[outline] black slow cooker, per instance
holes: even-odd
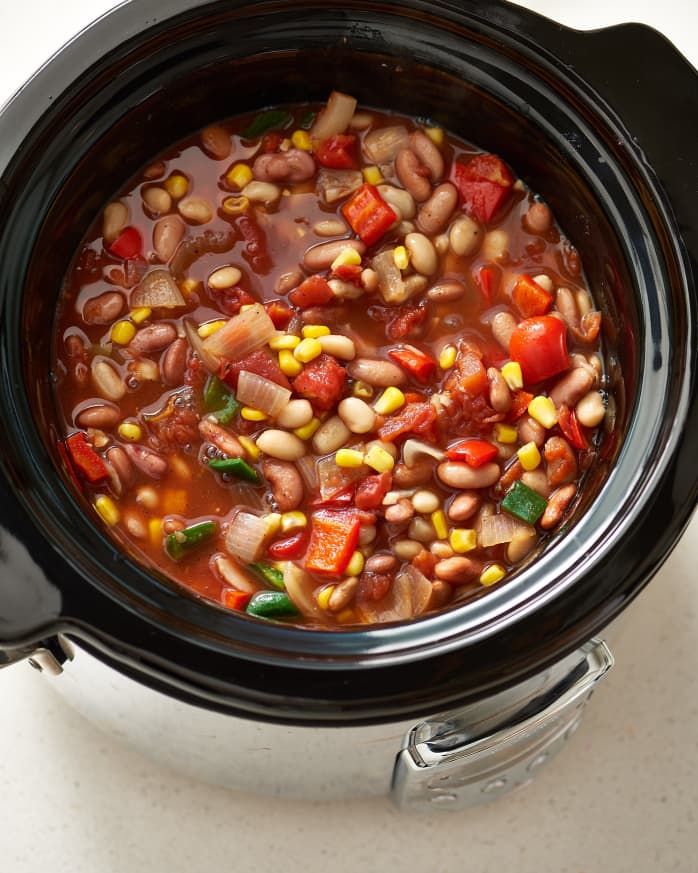
[[[60,671],[77,649],[129,680],[188,706],[264,724],[331,728],[394,723],[495,699],[570,658],[613,620],[653,576],[678,540],[696,504],[698,419],[696,404],[698,208],[698,76],[661,35],[639,24],[578,33],[506,3],[439,0],[271,0],[267,2],[184,0],[130,0],[89,27],[39,71],[0,113],[0,407],[0,662],[10,663],[42,651]],[[52,320],[63,275],[87,226],[116,189],[156,152],[214,119],[277,103],[323,99],[332,86],[354,94],[362,103],[425,116],[505,158],[547,202],[581,255],[587,276],[605,315],[607,346],[617,402],[618,439],[607,446],[579,509],[538,560],[506,585],[451,611],[405,625],[329,633],[249,620],[193,598],[128,559],[98,529],[64,476],[58,452],[50,378]]]

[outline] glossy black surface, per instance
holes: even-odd
[[[219,709],[290,721],[371,720],[439,709],[501,688],[541,668],[593,635],[623,608],[659,567],[680,534],[696,502],[698,426],[696,407],[696,210],[698,135],[687,120],[698,118],[696,73],[660,35],[636,25],[581,35],[505,3],[389,2],[205,4],[165,21],[165,15],[195,3],[135,0],[98,23],[53,61],[0,116],[0,208],[6,219],[0,233],[0,412],[2,416],[0,496],[0,648],[12,649],[62,628],[87,641],[105,659],[142,680]],[[260,624],[192,600],[117,554],[57,474],[48,370],[51,319],[61,276],[87,225],[115,189],[156,151],[210,120],[270,103],[323,98],[333,85],[353,92],[361,102],[426,115],[505,157],[546,200],[583,256],[585,269],[607,314],[609,347],[619,356],[626,377],[620,443],[597,499],[534,567],[472,605],[402,627],[327,634]]]

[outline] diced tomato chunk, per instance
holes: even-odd
[[[393,341],[405,338],[409,336],[414,335],[418,328],[426,319],[428,315],[428,310],[426,306],[401,307],[397,313],[388,323],[386,329],[386,337]]]
[[[436,410],[430,402],[407,404],[396,414],[387,418],[379,430],[379,435],[381,439],[391,442],[408,433],[414,433],[430,441],[435,441],[434,427],[436,420]]]
[[[242,370],[258,375],[275,383],[287,389],[291,388],[290,383],[279,367],[277,362],[265,350],[257,350],[238,362],[223,361],[219,375],[222,380],[235,389],[237,385],[239,374]]]
[[[545,315],[524,320],[515,328],[511,336],[509,349],[511,358],[521,365],[525,384],[535,384],[566,370],[569,365],[566,341],[567,328],[561,320],[555,317]]]
[[[522,390],[512,392],[512,405],[507,415],[508,422],[514,422],[527,412],[528,407],[530,403],[535,397],[532,393]]]
[[[125,260],[135,258],[141,254],[143,243],[141,235],[137,228],[130,226],[124,229],[113,243],[109,247],[110,252]]]
[[[552,296],[528,275],[523,274],[517,280],[512,293],[512,299],[521,314],[525,318],[544,315],[551,307],[553,300]]]
[[[272,543],[268,546],[267,551],[268,556],[275,560],[294,560],[300,558],[305,551],[308,541],[308,529],[304,529],[290,536]]]
[[[326,279],[319,276],[311,276],[306,279],[295,289],[289,295],[289,299],[292,304],[300,309],[304,309],[311,306],[320,305],[327,303],[335,297]]]
[[[510,171],[500,158],[492,154],[477,155],[467,163],[456,161],[453,167],[452,178],[461,195],[464,211],[483,222],[490,222],[510,196],[514,180]]]
[[[463,392],[471,396],[476,396],[484,393],[488,388],[487,374],[481,358],[469,344],[461,344],[454,368],[445,382],[445,388],[450,391]]]
[[[349,485],[339,489],[325,498],[319,496],[311,502],[311,506],[315,508],[323,508],[351,506],[354,502],[354,497],[356,489],[354,484]]]
[[[360,521],[355,512],[322,510],[313,515],[310,541],[304,565],[308,571],[314,573],[337,576],[344,572],[358,544]]]
[[[486,440],[476,439],[467,439],[451,447],[447,450],[446,455],[449,460],[464,462],[471,467],[476,468],[488,463],[496,458],[498,454],[498,448]]]
[[[278,151],[283,138],[281,134],[277,132],[271,132],[264,134],[261,141],[260,150],[263,153],[273,153]]]
[[[404,346],[397,349],[393,349],[388,352],[389,356],[418,381],[423,383],[427,383],[436,371],[437,363],[432,357],[419,349],[412,346]]]
[[[293,380],[293,390],[310,401],[319,410],[324,411],[332,409],[338,402],[344,388],[347,376],[345,368],[338,364],[335,358],[327,354],[322,354],[305,366],[304,370]]]
[[[385,472],[380,474],[368,476],[360,482],[356,491],[355,502],[356,508],[364,510],[376,509],[380,506],[385,495],[390,489],[392,485],[392,473]]]
[[[65,444],[73,466],[90,484],[96,484],[109,478],[109,472],[104,462],[87,440],[84,432],[77,432],[66,438]]]
[[[362,273],[363,267],[357,264],[340,264],[332,270],[332,275],[344,281],[356,283]]]
[[[585,430],[579,423],[574,410],[570,410],[566,404],[562,404],[558,410],[558,424],[563,434],[575,449],[585,451],[589,449],[589,442],[585,433]]]
[[[236,216],[235,223],[245,243],[245,249],[242,256],[247,260],[254,272],[261,274],[267,274],[271,268],[271,261],[267,247],[267,240],[265,232],[249,212]]]
[[[292,316],[292,311],[288,305],[282,301],[275,300],[265,303],[264,307],[275,327],[279,330],[284,330],[288,325]]]
[[[223,312],[230,317],[239,314],[242,306],[256,303],[255,298],[245,290],[235,285],[235,287],[226,289],[219,291],[212,289],[208,290],[215,298],[219,308]]]
[[[428,577],[432,576],[437,562],[436,556],[426,549],[424,547],[411,561],[412,566],[423,574]]]
[[[475,276],[475,281],[480,291],[486,308],[491,306],[495,298],[500,279],[500,272],[491,266],[480,267]]]
[[[353,230],[367,245],[372,245],[381,239],[398,217],[394,211],[382,197],[375,186],[367,183],[362,185],[342,208],[342,212]]]
[[[356,151],[357,137],[353,134],[337,134],[314,145],[313,153],[316,159],[322,166],[332,169],[354,169],[357,165]]]
[[[229,609],[239,611],[244,610],[252,596],[251,592],[245,592],[230,588],[226,588],[221,591],[221,602],[223,606]]]

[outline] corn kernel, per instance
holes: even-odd
[[[357,550],[353,554],[346,568],[345,573],[349,576],[359,576],[363,570],[365,561],[362,553]]]
[[[331,585],[324,588],[318,593],[316,598],[318,605],[321,609],[326,610],[329,608],[329,602],[333,592],[334,592],[335,586]]]
[[[440,368],[444,370],[450,369],[454,366],[457,356],[457,350],[455,346],[451,345],[446,345],[441,350],[438,361]]]
[[[136,324],[139,324],[146,320],[150,317],[152,313],[152,309],[149,307],[139,307],[132,310],[129,314],[131,321]]]
[[[347,265],[361,265],[361,256],[357,250],[348,246],[342,249],[331,265],[331,270],[337,270],[339,267]]]
[[[438,539],[442,540],[447,538],[448,534],[448,528],[444,511],[440,509],[431,513],[430,518]]]
[[[364,181],[368,184],[373,185],[380,185],[384,180],[382,174],[378,166],[373,166],[365,167],[363,170]]]
[[[506,573],[505,569],[501,565],[493,564],[486,568],[482,573],[479,581],[484,586],[490,586],[500,581],[505,577]]]
[[[189,187],[189,183],[186,177],[180,174],[174,174],[167,179],[164,183],[164,186],[171,197],[177,200],[182,198],[187,194]]]
[[[151,545],[155,546],[162,545],[163,530],[162,529],[162,520],[159,518],[151,518],[148,522],[148,532]]]
[[[410,261],[409,254],[405,246],[399,245],[393,251],[393,259],[396,266],[402,271],[407,269]]]
[[[268,343],[269,347],[275,351],[288,350],[293,350],[300,342],[300,338],[292,334],[286,334],[280,333],[280,334],[270,339]]]
[[[310,439],[315,433],[322,423],[320,419],[315,416],[309,423],[292,431],[299,439],[306,440]]]
[[[250,407],[243,406],[240,411],[241,417],[245,420],[253,422],[265,421],[269,417],[264,412]]]
[[[293,355],[298,362],[307,363],[318,357],[322,352],[322,347],[318,340],[311,337],[307,337],[301,341],[297,347],[293,351]]]
[[[257,461],[259,458],[261,453],[253,440],[245,436],[239,435],[237,438],[248,456],[253,461]]]
[[[442,128],[436,127],[429,127],[424,129],[424,133],[430,138],[435,145],[440,146],[444,143],[444,132]]]
[[[305,338],[314,338],[316,339],[323,336],[327,336],[331,334],[330,328],[324,325],[309,324],[304,326],[302,329],[302,336]]]
[[[381,415],[388,415],[400,409],[406,403],[405,396],[401,390],[396,387],[393,386],[386,388],[374,405],[374,410]]]
[[[280,530],[282,517],[280,513],[273,512],[265,515],[263,518],[265,529],[265,537],[271,537],[277,534]]]
[[[339,624],[345,624],[352,623],[356,621],[356,613],[351,607],[347,607],[338,614],[336,618]]]
[[[518,439],[518,432],[516,428],[511,425],[498,423],[494,427],[494,436],[496,441],[503,444],[509,444],[516,443]]]
[[[377,445],[373,445],[364,456],[364,463],[378,473],[389,472],[392,470],[395,464],[395,460],[389,452]]]
[[[162,503],[164,514],[184,514],[187,507],[187,491],[179,489],[168,489],[164,491]]]
[[[188,278],[183,280],[180,286],[180,288],[185,297],[186,297],[194,293],[199,288],[200,282],[192,278]]]
[[[307,517],[302,511],[290,511],[282,514],[281,519],[281,530],[283,533],[287,533],[307,527]]]
[[[134,422],[124,421],[119,425],[118,430],[119,435],[124,439],[131,442],[137,442],[142,438],[143,434],[142,428]]]
[[[134,337],[136,333],[136,327],[129,321],[123,320],[114,324],[111,330],[111,341],[119,345],[127,345]]]
[[[294,131],[291,137],[291,142],[295,148],[305,151],[312,151],[312,142],[310,136],[307,131],[299,129]]]
[[[364,462],[364,453],[358,450],[345,448],[337,451],[335,455],[335,462],[339,467],[352,468],[356,468],[362,466]]]
[[[367,383],[359,380],[354,383],[352,395],[365,399],[369,399],[373,396],[374,392],[373,388]]]
[[[96,510],[106,524],[110,526],[116,525],[120,519],[120,513],[118,508],[112,498],[106,495],[101,495],[96,500],[94,506]]]
[[[533,471],[538,467],[541,461],[541,456],[538,447],[532,440],[517,450],[517,455],[519,460],[525,471]]]
[[[243,163],[237,163],[227,171],[225,178],[228,185],[239,189],[243,189],[253,179],[253,175],[252,171],[248,165]]]
[[[227,323],[226,320],[219,319],[201,324],[197,329],[198,335],[203,339],[207,338],[223,327]]]
[[[222,204],[222,208],[225,213],[233,216],[241,214],[247,211],[251,205],[248,197],[243,195],[238,195],[225,198]]]
[[[295,358],[292,351],[288,349],[279,350],[278,360],[279,358],[279,367],[286,376],[293,377],[299,375],[303,368],[301,363]]]
[[[521,366],[518,362],[510,361],[501,368],[501,373],[509,388],[513,390],[519,390],[523,388],[523,378]]]
[[[531,417],[533,418],[547,429],[554,427],[558,419],[557,410],[552,400],[548,396],[538,395],[532,399],[528,406],[528,411]]]
[[[462,554],[477,548],[477,532],[473,529],[467,529],[455,528],[451,530],[449,537],[449,543],[454,552]]]

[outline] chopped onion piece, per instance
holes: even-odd
[[[131,294],[130,303],[132,308],[144,307],[155,308],[175,308],[186,305],[185,299],[169,271],[165,269],[156,269],[147,274]]]
[[[277,417],[286,406],[291,398],[291,391],[265,378],[242,369],[239,374],[236,396],[237,400],[244,405],[260,411],[273,418]]]
[[[378,277],[379,291],[385,302],[389,304],[399,304],[408,299],[408,292],[402,277],[402,273],[395,263],[393,251],[385,251],[374,257],[372,261],[372,266]]]
[[[206,350],[203,339],[199,335],[196,325],[189,319],[185,319],[183,323],[187,339],[192,349],[210,372],[215,373],[219,370],[219,363],[218,359]]]
[[[248,309],[233,317],[221,328],[204,340],[203,347],[206,352],[218,359],[225,358],[231,361],[239,360],[249,353],[266,344],[276,333],[276,329],[271,319],[261,304],[255,304]]]
[[[335,462],[333,454],[319,459],[317,463],[317,471],[320,489],[320,495],[324,501],[346,488],[358,479],[365,476],[367,468],[363,466],[355,468],[339,467]]]
[[[509,543],[516,535],[535,536],[535,529],[505,513],[482,516],[479,537],[479,545],[485,548],[503,543]]]
[[[307,572],[291,562],[286,562],[283,571],[284,585],[289,596],[294,604],[304,616],[324,621],[324,616],[314,597],[314,589],[317,585]]]
[[[357,101],[354,97],[338,91],[333,91],[324,110],[320,113],[310,132],[313,139],[324,140],[334,135],[343,133],[349,125],[356,109]]]
[[[377,129],[371,132],[364,137],[362,148],[365,156],[372,164],[381,164],[393,161],[401,149],[409,147],[409,135],[407,129],[402,125],[395,125]]]
[[[266,526],[262,517],[241,510],[235,516],[231,522],[225,537],[225,544],[227,551],[245,565],[257,561],[266,533]]]
[[[427,455],[440,462],[445,458],[445,453],[437,448],[425,442],[411,438],[405,441],[403,448],[403,460],[406,466],[411,467],[415,465],[420,455]]]
[[[331,204],[346,197],[361,186],[363,182],[363,177],[361,171],[334,169],[323,169],[318,173],[317,186],[327,204]]]
[[[296,466],[299,471],[308,490],[312,492],[318,488],[318,479],[317,460],[316,456],[308,454],[301,458],[296,462]]]

